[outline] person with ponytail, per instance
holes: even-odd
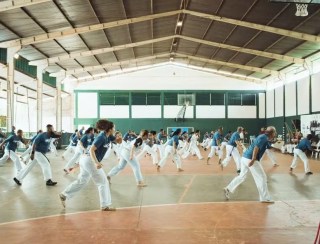
[[[77,180],[72,183],[61,193],[59,195],[63,207],[65,208],[66,200],[71,198],[85,186],[86,186],[90,179],[92,178],[97,187],[99,193],[100,203],[100,207],[102,211],[115,211],[115,208],[111,207],[111,195],[108,181],[101,162],[105,155],[111,143],[115,138],[113,134],[115,130],[113,122],[104,119],[100,119],[96,124],[96,128],[101,132],[94,140],[90,148],[89,152],[85,153],[81,155],[79,164],[80,166],[80,173]]]

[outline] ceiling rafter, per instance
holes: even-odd
[[[187,55],[185,56],[188,57],[190,59],[207,63],[209,63],[217,65],[221,65],[245,70],[252,71],[269,75],[277,76],[278,77],[280,76],[280,72],[278,71],[262,68],[252,66],[244,65],[233,63],[220,61],[216,60],[213,60],[206,58],[197,57],[193,56]]]
[[[102,65],[90,66],[82,68],[74,69],[70,69],[65,71],[52,73],[51,72],[50,76],[54,77],[71,75],[79,73],[84,73],[84,72],[100,70],[106,68],[111,67],[115,67],[125,65],[136,64],[136,62],[138,62],[150,60],[158,58],[162,58],[170,55],[168,54],[170,53],[164,53],[162,54],[144,57],[142,58],[130,59],[122,61],[117,62],[107,63]]]
[[[124,61],[108,63],[101,65],[89,66],[81,68],[73,69],[71,69],[64,71],[52,73],[49,75],[55,77],[58,76],[63,76],[72,75],[85,72],[92,71],[100,70],[109,67],[132,64],[137,62],[151,60],[156,58],[165,57],[170,55],[169,53],[166,53],[157,55],[151,56],[149,56],[141,58],[125,60]],[[250,66],[233,63],[220,61],[216,60],[210,60],[206,58],[194,57],[195,56],[183,55],[185,54],[180,55],[177,53],[178,56],[199,61],[204,62],[210,63],[218,65],[223,65],[227,66],[241,69],[251,71],[257,72],[269,75],[277,76],[278,77],[280,76],[280,72],[268,69],[261,68]]]
[[[240,20],[241,21],[243,20],[256,4],[258,0],[254,0],[253,2],[243,15]],[[225,44],[230,37],[238,27],[236,24],[225,38],[222,43]],[[220,50],[220,48],[219,48],[215,50],[211,56],[210,59],[214,59],[214,58]]]
[[[294,30],[298,28],[306,22],[311,18],[317,15],[318,13],[319,15],[320,9],[319,9],[311,15],[306,18],[302,21],[296,26],[292,29]],[[267,50],[271,48],[285,38],[287,37],[283,36],[281,37],[276,41],[266,48],[265,50]],[[292,51],[301,45],[305,44],[304,43],[303,41],[303,43],[296,46],[292,49],[289,51],[287,52],[291,52]],[[247,65],[250,61],[251,62],[257,57],[253,57],[252,59],[247,62]],[[305,64],[308,65],[309,60],[307,59],[305,59]],[[271,60],[270,62],[269,62],[264,66],[266,66],[272,62]]]
[[[0,47],[8,48],[12,46],[23,45],[21,46],[28,45],[48,41],[53,39],[85,33],[115,27],[136,23],[164,17],[173,16],[181,13],[188,14],[198,17],[231,24],[233,25],[240,26],[280,35],[312,42],[320,43],[320,36],[313,35],[279,28],[258,24],[250,22],[233,19],[210,14],[202,13],[189,10],[184,9],[180,10],[173,11],[156,14],[148,15],[134,18],[126,19],[104,23],[75,28],[71,28],[66,30],[48,33],[6,41],[0,43]]]
[[[45,59],[30,61],[29,64],[31,65],[35,65],[45,63],[51,64],[66,60],[78,58],[76,57],[84,57],[105,53],[112,52],[125,49],[130,48],[146,45],[152,43],[164,41],[174,38],[174,36],[166,36],[168,37],[163,37],[150,40],[143,41],[134,43],[132,43],[121,45],[110,47],[91,50],[85,51],[76,52],[72,52],[68,54],[58,56]]]
[[[4,1],[0,1],[0,12],[2,12],[15,9],[18,8],[24,7],[37,4],[43,3],[51,1],[52,0],[6,0]]]
[[[182,35],[171,35],[173,36],[168,36],[154,39],[121,45],[105,48],[97,49],[86,51],[74,52],[67,54],[40,60],[29,61],[29,65],[46,64],[51,64],[66,60],[73,59],[80,57],[85,57],[99,54],[104,53],[112,52],[126,49],[164,41],[172,39],[182,39],[198,43],[221,48],[228,49],[244,53],[265,57],[272,59],[280,60],[298,64],[304,64],[305,60],[301,58],[298,58],[286,55],[281,55],[269,52],[262,51],[253,49],[244,48],[236,46],[203,40],[195,38]]]
[[[101,21],[99,16],[97,16],[96,11],[91,3],[91,2],[92,1],[88,0],[89,4],[89,5],[91,8],[91,9],[95,16],[98,22],[101,24]],[[109,43],[111,47],[111,44],[109,38],[105,30],[106,29],[108,28],[103,28],[105,29],[100,29],[102,30],[105,37],[107,41],[107,43]],[[113,55],[118,62],[119,60],[119,59],[116,53],[114,52],[112,52]],[[122,69],[121,65],[120,68],[121,69]]]
[[[128,35],[129,33],[129,39],[131,43],[133,43],[132,39],[132,35],[130,27],[130,25],[127,25]],[[127,17],[127,13],[124,2],[123,1],[125,0],[121,0],[121,2],[123,7],[124,13],[126,17],[127,20],[128,15]],[[136,58],[136,54],[135,53],[134,48],[131,48],[133,55],[134,58]]]
[[[269,25],[277,19],[290,5],[291,4],[286,4],[271,20],[270,19],[266,25]],[[245,43],[243,47],[245,48],[246,47],[259,36],[262,32],[261,30],[259,31]],[[234,54],[228,61],[231,61],[232,60],[237,56],[238,52]],[[265,51],[268,49],[263,50]]]
[[[206,29],[204,33],[201,38],[202,39],[204,40],[207,34],[212,26],[214,22],[214,20],[211,20]],[[225,1],[226,0],[221,0],[221,1],[216,11],[215,10],[215,15],[217,15],[222,7]],[[201,44],[199,44],[196,48],[193,54],[193,56],[197,56],[196,55],[198,52],[200,48]]]
[[[27,45],[44,42],[55,39],[77,35],[94,31],[102,30],[110,28],[117,27],[140,22],[147,21],[154,19],[172,16],[179,14],[182,10],[173,11],[155,14],[138,17],[135,18],[125,19],[104,23],[97,24],[85,26],[83,27],[71,28],[61,31],[52,32],[33,36],[21,38],[13,40],[8,41],[0,42],[0,47],[7,48],[12,46],[23,45],[21,46]]]

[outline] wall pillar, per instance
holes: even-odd
[[[7,131],[8,133],[11,132],[14,120],[14,71],[15,67],[14,58],[15,54],[21,49],[21,46],[16,46],[7,49],[7,115],[6,119]]]
[[[43,73],[45,69],[47,66],[47,64],[37,65],[37,103],[36,109],[37,107],[37,130],[42,130],[42,114],[43,96]]]

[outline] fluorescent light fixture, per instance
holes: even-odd
[[[183,22],[179,20],[177,23],[177,26],[180,27],[183,25]]]

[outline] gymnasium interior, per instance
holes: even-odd
[[[320,0],[0,0],[0,143],[5,142],[0,149],[0,158],[7,154],[5,140],[22,130],[23,134],[15,152],[23,170],[32,161],[24,160],[22,156],[39,130],[45,131],[49,123],[60,137],[52,143],[57,151],[50,150],[44,155],[50,163],[52,178],[57,184],[49,187],[43,179],[43,170],[37,163],[19,185],[16,180],[16,166],[11,157],[0,164],[0,244],[31,243],[122,243],[126,244],[253,243],[320,243],[320,99]],[[138,134],[143,130],[159,132],[163,128],[163,144],[170,140],[172,133],[180,129],[188,135],[198,132],[197,147],[202,156],[200,160],[192,150],[185,158],[180,154],[183,171],[177,170],[174,159],[169,158],[164,167],[159,171],[148,152],[138,161],[146,187],[137,187],[132,168],[128,165],[108,182],[115,211],[100,211],[98,190],[93,179],[84,188],[61,205],[61,192],[79,177],[79,167],[64,173],[64,166],[74,155],[66,153],[76,129],[94,127],[100,119],[112,121],[116,130],[124,134]],[[269,154],[262,157],[260,161],[266,176],[266,184],[273,202],[259,202],[259,192],[250,171],[242,184],[227,199],[223,189],[238,175],[234,158],[223,168],[217,154],[209,157],[211,143],[204,145],[205,139],[212,139],[215,132],[222,127],[223,135],[237,131],[238,126],[244,128],[241,155],[252,146],[269,125],[277,130]],[[298,158],[297,168],[291,166],[298,144],[310,134],[311,149],[305,152],[312,175],[308,175],[302,160]],[[101,161],[105,174],[118,165],[120,158],[115,150]],[[227,151],[222,150],[223,158],[227,157]]]

